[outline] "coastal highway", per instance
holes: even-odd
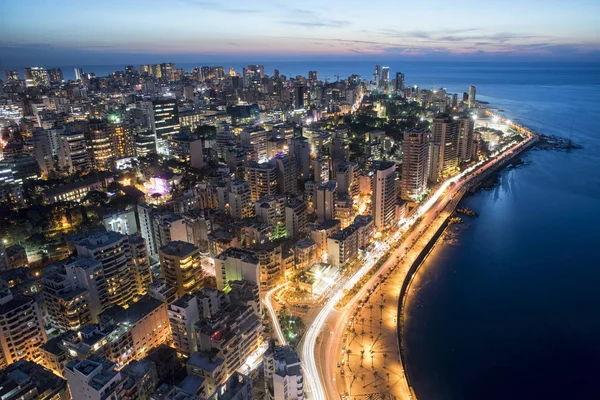
[[[341,393],[335,381],[336,363],[339,358],[339,350],[343,329],[351,310],[370,285],[391,267],[399,257],[403,257],[409,246],[447,205],[459,190],[472,180],[477,180],[489,170],[493,170],[494,166],[518,152],[536,138],[533,135],[521,143],[508,145],[491,158],[479,162],[442,184],[415,212],[410,218],[401,222],[397,230],[384,241],[376,242],[372,251],[365,258],[365,263],[346,281],[333,289],[323,307],[309,326],[303,338],[299,349],[302,361],[307,393],[312,400],[338,399]],[[406,230],[414,225],[418,220],[418,224],[408,238],[395,248],[388,260],[351,301],[341,315],[335,310],[335,306],[342,298],[345,290],[350,290],[377,262],[390,248],[391,244],[397,241]],[[316,356],[317,339],[323,331],[325,326],[329,327],[331,340],[323,340],[323,346],[319,346],[319,354]],[[277,332],[281,331],[275,311],[269,308],[271,290],[264,299]],[[404,380],[401,398],[411,399],[408,383]]]

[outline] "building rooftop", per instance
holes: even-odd
[[[206,352],[195,352],[190,355],[186,365],[199,368],[203,370],[213,372],[221,366],[225,362],[222,358],[212,355]]]
[[[254,251],[230,247],[226,250],[217,256],[217,259],[222,260],[229,258],[239,259],[245,262],[253,264],[258,264],[259,261]]]
[[[359,225],[352,224],[347,227],[337,232],[336,232],[329,236],[330,240],[331,239],[342,241],[346,239],[356,232],[360,227]]]
[[[66,385],[66,381],[57,376],[49,370],[33,362],[25,360],[19,360],[0,371],[0,399],[13,398],[14,393],[11,393],[20,386],[22,387],[30,381],[41,396],[37,398],[52,398],[59,393],[67,390]]]
[[[164,303],[148,295],[145,295],[136,302],[129,305],[128,309],[123,309],[117,312],[113,317],[116,322],[134,324],[142,319],[164,304]],[[104,312],[109,312],[111,309]]]
[[[160,252],[166,255],[175,257],[184,258],[190,255],[195,252],[198,252],[198,248],[192,244],[187,242],[179,241],[174,241],[160,248]]]
[[[94,250],[104,248],[112,245],[124,239],[126,236],[114,231],[100,231],[89,234],[89,236],[76,242],[77,245],[85,248],[89,250]]]

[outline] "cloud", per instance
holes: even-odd
[[[239,14],[247,14],[260,13],[261,11],[257,9],[252,9],[232,8],[226,5],[228,4],[223,2],[218,2],[207,0],[176,0],[187,5],[189,5],[203,8],[207,10],[215,11],[219,12]]]
[[[330,20],[326,22],[325,21],[309,20],[284,20],[279,22],[286,25],[291,25],[303,27],[308,28],[314,28],[329,27],[336,28],[344,26],[350,25],[350,21],[334,20]]]

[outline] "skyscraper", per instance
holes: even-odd
[[[442,177],[450,176],[458,171],[459,157],[460,120],[452,118],[447,115],[441,115],[433,120],[431,139],[430,143],[429,166],[429,180],[436,183]]]
[[[389,67],[387,66],[383,66],[381,70],[381,77],[379,85],[381,91],[387,92],[389,89],[389,85],[390,81],[389,76]]]
[[[474,134],[474,122],[472,118],[466,117],[462,117],[458,120],[460,121],[459,144],[459,163],[465,163],[471,161],[473,156]]]
[[[48,70],[49,82],[51,84],[59,84],[64,80],[62,70],[59,68],[53,68]]]
[[[78,81],[82,80],[84,76],[84,73],[82,68],[74,68],[75,78]]]
[[[374,71],[373,78],[373,82],[378,88],[379,84],[381,77],[381,67],[380,65],[376,65]]]
[[[337,185],[336,181],[329,181],[325,182],[318,186],[316,193],[316,202],[317,218],[320,223],[334,219],[335,211],[335,203],[337,192]]]
[[[113,145],[108,126],[103,120],[91,120],[90,121],[85,130],[85,140],[92,168],[99,170],[110,170],[112,166],[113,154]]]
[[[400,72],[397,72],[396,75],[396,86],[395,88],[396,94],[400,94],[404,89],[404,74]]]
[[[469,88],[468,98],[468,102],[469,108],[473,108],[475,106],[476,102],[476,86],[472,85]]]
[[[157,153],[162,155],[169,156],[168,141],[169,137],[178,134],[180,130],[180,124],[177,103],[176,99],[163,99],[153,101],[153,112],[154,118],[153,129],[156,140],[156,145]]]
[[[393,221],[395,213],[396,191],[396,168],[395,163],[391,162],[381,161],[375,164],[375,173],[372,196],[372,212],[374,219],[375,225],[378,230],[382,230],[390,226]]]
[[[404,139],[402,147],[403,156],[402,161],[402,173],[400,195],[405,200],[414,201],[424,194],[427,188],[428,170],[429,139],[430,131],[426,130],[409,130],[404,133]]]

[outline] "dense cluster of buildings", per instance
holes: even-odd
[[[371,82],[354,75],[336,82],[320,81],[316,70],[307,76],[287,77],[276,71],[269,77],[262,65],[249,65],[239,73],[222,67],[199,67],[187,72],[171,63],[127,67],[102,78],[75,68],[76,81],[64,81],[61,69],[25,68],[22,75],[10,70],[0,86],[0,203],[14,210],[30,207],[86,204],[91,193],[105,192],[107,205],[115,191],[136,199],[130,204],[102,209],[102,228],[82,226],[63,238],[67,253],[43,264],[33,275],[27,275],[27,256],[21,246],[0,244],[0,376],[0,392],[3,399],[20,399],[26,392],[43,399],[251,399],[253,380],[240,372],[251,356],[268,346],[264,358],[265,393],[268,399],[305,399],[299,355],[292,346],[278,347],[264,340],[261,319],[261,295],[277,283],[310,273],[311,279],[297,282],[309,294],[316,280],[315,269],[344,272],[371,244],[404,217],[412,205],[427,195],[428,187],[454,174],[477,157],[479,142],[469,110],[475,107],[475,86],[461,100],[444,92],[404,86],[404,75],[399,72],[391,80],[389,67],[376,66]],[[346,125],[328,123],[359,109],[379,117],[387,105],[381,98],[400,103],[417,102],[429,113],[436,109],[429,129],[408,129],[394,140],[383,130],[371,129],[358,139]],[[24,195],[24,183],[51,179],[57,183],[34,198]],[[143,161],[156,156],[163,172],[138,168]],[[366,93],[374,94],[370,100],[362,102]],[[349,150],[357,141],[359,150]]]

